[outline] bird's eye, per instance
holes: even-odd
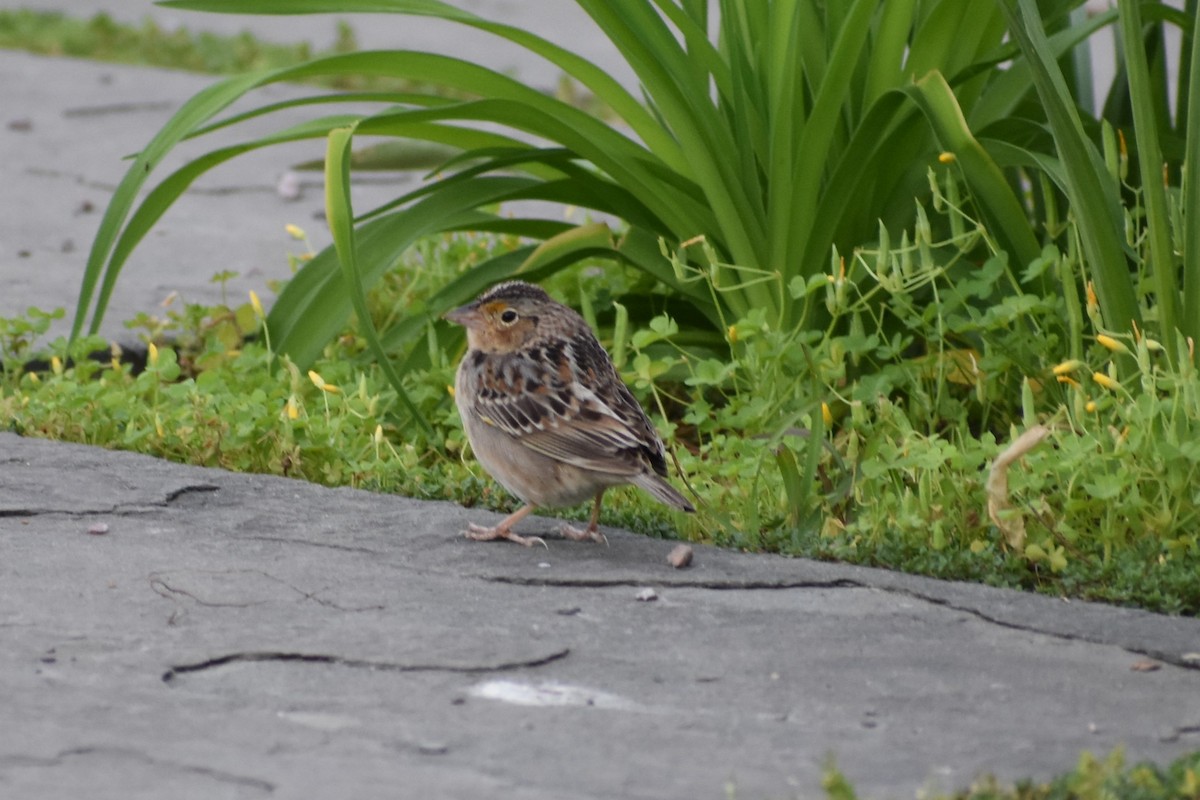
[[[512,309],[507,309],[500,314],[500,321],[506,325],[513,325],[518,319],[518,313]]]

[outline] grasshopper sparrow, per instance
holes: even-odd
[[[663,443],[646,414],[617,373],[613,363],[581,315],[552,299],[543,289],[517,280],[495,286],[471,303],[446,313],[444,318],[466,328],[469,347],[457,370],[455,397],[466,434],[481,465],[525,505],[493,527],[471,524],[466,535],[475,540],[507,539],[528,546],[542,540],[513,533],[513,526],[537,507],[565,507],[594,498],[589,525],[583,531],[564,524],[562,534],[573,540],[605,541],[597,526],[602,496],[609,487],[627,484],[638,486],[663,503],[691,513],[694,506],[663,478],[667,473]]]

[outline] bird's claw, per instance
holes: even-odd
[[[527,547],[539,544],[548,549],[546,542],[541,537],[525,536],[514,533],[511,529],[500,526],[490,527],[470,523],[467,530],[464,534],[467,538],[477,541],[489,541],[499,539],[505,539]]]
[[[606,536],[596,528],[589,526],[587,529],[581,530],[565,523],[560,527],[560,531],[564,538],[574,541],[591,541],[603,544],[608,547],[608,541]]]

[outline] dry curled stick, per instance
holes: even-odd
[[[1023,548],[1026,536],[1024,518],[1019,512],[1014,511],[1008,495],[1008,467],[1034,448],[1050,433],[1050,429],[1041,425],[1035,425],[1016,438],[995,460],[991,468],[986,484],[988,514],[990,518],[1003,534],[1006,542],[1011,547],[1018,550]]]

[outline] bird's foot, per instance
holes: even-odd
[[[605,535],[592,525],[583,530],[578,529],[568,524],[564,523],[560,528],[560,532],[564,538],[574,541],[591,541],[604,544],[608,547],[608,541]]]
[[[545,541],[539,537],[522,536],[512,531],[510,527],[499,525],[491,527],[470,523],[468,529],[464,534],[468,538],[477,541],[489,541],[499,539],[505,539],[527,547],[539,544],[548,549]]]

